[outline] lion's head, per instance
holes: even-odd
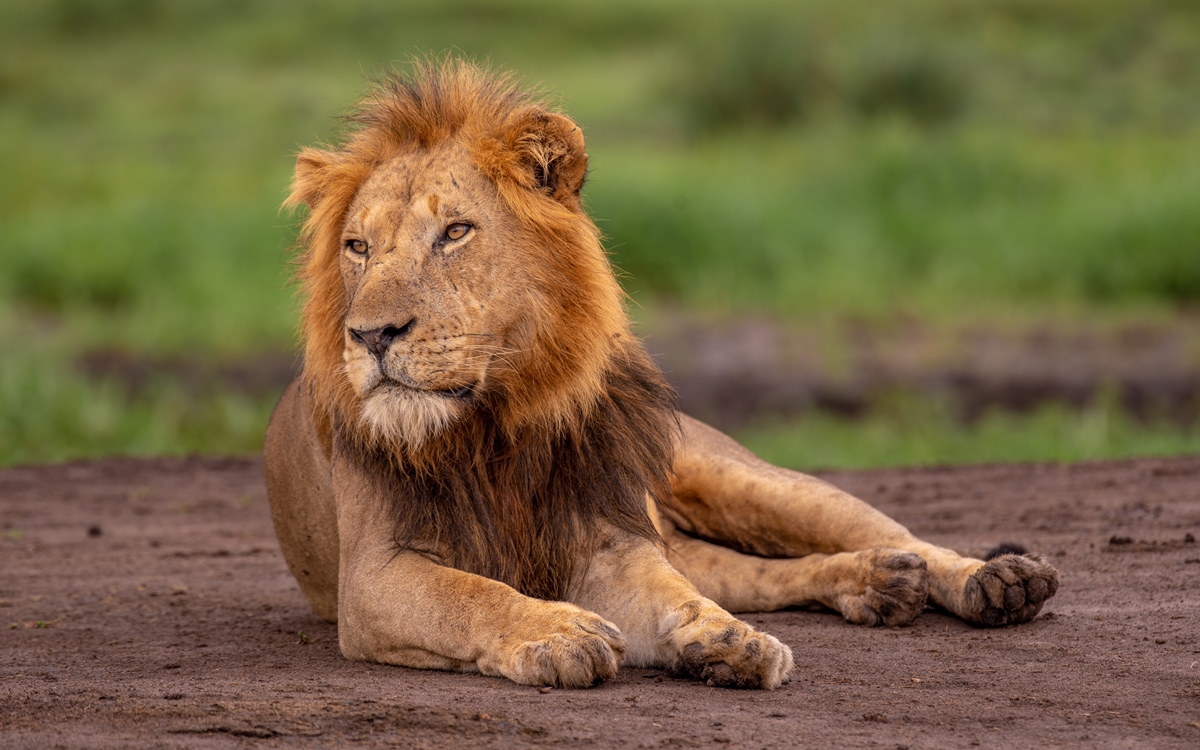
[[[599,379],[614,347],[629,336],[621,294],[591,222],[581,209],[579,195],[588,162],[580,129],[566,117],[552,112],[504,78],[491,77],[464,63],[425,67],[409,78],[392,78],[376,88],[352,118],[360,127],[339,150],[305,149],[299,157],[290,203],[307,203],[305,286],[306,373],[347,419],[358,419],[374,435],[413,452],[484,401],[507,427],[575,419],[601,391]]]
[[[640,535],[654,536],[644,499],[667,499],[675,422],[672,391],[628,327],[623,298],[594,226],[579,203],[587,162],[581,129],[503,77],[492,76],[464,62],[419,65],[411,75],[388,77],[359,106],[343,146],[301,151],[289,203],[311,209],[302,234],[305,354],[304,379],[317,428],[329,445],[361,463],[393,502],[397,544],[430,550],[458,567],[505,581],[534,596],[561,597],[582,545],[590,545],[599,520]]]

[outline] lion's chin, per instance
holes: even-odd
[[[449,392],[435,392],[415,390],[401,386],[385,386],[376,389],[363,401],[362,418],[372,432],[374,438],[401,444],[411,449],[417,448],[449,426],[465,410],[465,397],[470,395],[470,388]]]

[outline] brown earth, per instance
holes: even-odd
[[[1050,555],[1062,572],[1059,593],[1032,624],[985,631],[929,611],[906,629],[859,629],[828,613],[789,611],[747,618],[791,645],[798,661],[794,679],[776,692],[727,691],[681,680],[655,670],[625,669],[612,681],[587,691],[541,691],[498,679],[346,662],[338,653],[335,627],[315,619],[286,570],[273,538],[258,460],[209,458],[104,461],[0,470],[0,748],[457,746],[510,747],[553,745],[608,747],[999,747],[1038,746],[1194,748],[1200,746],[1200,543],[1200,457],[1071,465],[992,466],[833,473],[826,477],[865,498],[932,541],[973,551],[1010,538]]]

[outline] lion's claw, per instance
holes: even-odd
[[[480,662],[481,670],[488,674],[500,674],[521,684],[570,688],[588,687],[615,676],[627,646],[625,638],[615,626],[595,614],[558,602],[555,607],[567,616],[555,622],[540,622],[509,648],[502,648],[496,660],[486,659]]]
[[[1045,601],[1057,593],[1058,575],[1055,568],[1037,554],[1005,554],[988,561],[968,579],[963,592],[964,602],[964,619],[975,624],[991,627],[999,627],[1027,622],[1037,615]]]
[[[724,661],[711,661],[709,655],[700,643],[692,643],[685,647],[680,654],[674,670],[677,674],[704,682],[709,686],[735,688],[758,688],[763,686],[761,675],[750,673],[739,674],[732,666]]]
[[[678,652],[673,668],[674,672],[716,687],[773,689],[786,682],[793,666],[792,654],[789,648],[770,635],[759,632],[742,622],[719,610],[712,615],[700,617],[677,634],[686,644]]]

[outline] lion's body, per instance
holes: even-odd
[[[319,616],[336,621],[347,657],[422,667],[478,670],[533,684],[585,685],[612,675],[619,662],[669,665],[718,685],[775,687],[791,672],[791,651],[722,610],[756,610],[820,602],[856,622],[900,625],[918,615],[927,598],[969,620],[993,625],[1030,619],[1054,590],[1054,570],[1035,558],[1010,555],[987,564],[921,542],[875,510],[819,481],[764,464],[719,433],[672,411],[673,393],[630,329],[619,288],[579,197],[587,161],[578,127],[509,84],[464,64],[448,63],[378,89],[355,117],[360,126],[337,151],[304,150],[298,160],[291,202],[311,207],[304,234],[305,368],[272,415],[265,450],[268,490],[277,531],[290,568]]]

